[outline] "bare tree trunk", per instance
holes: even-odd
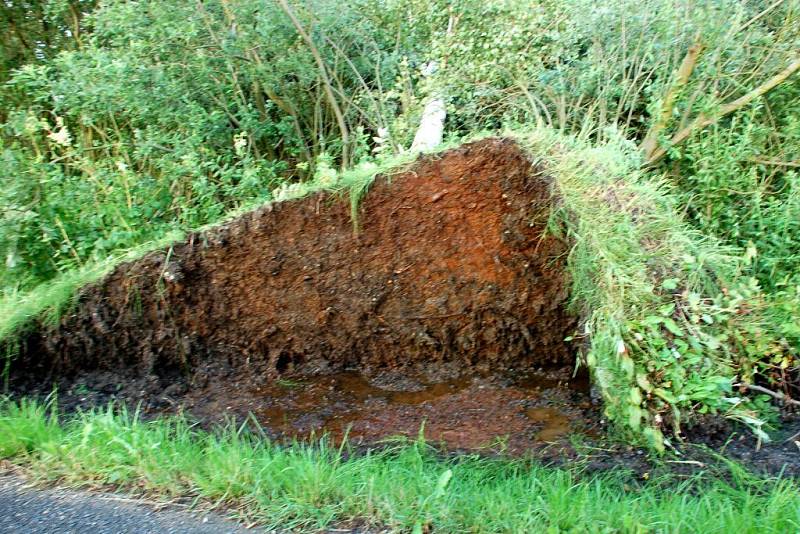
[[[442,143],[446,113],[444,95],[438,90],[430,97],[423,110],[421,121],[411,146],[411,151],[422,151],[431,150]],[[450,12],[446,37],[448,41],[454,32],[459,18]],[[428,65],[429,71],[426,76],[432,77],[439,69],[439,65],[433,62]],[[442,61],[441,69],[445,70],[447,63],[447,56]]]
[[[441,144],[443,138],[444,124],[446,117],[446,112],[444,99],[438,96],[434,96],[425,106],[422,115],[421,121],[415,136],[411,147],[411,151],[427,151],[432,149]]]

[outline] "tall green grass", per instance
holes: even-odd
[[[269,527],[311,531],[354,520],[396,531],[479,532],[792,532],[800,528],[800,489],[793,480],[759,479],[740,469],[731,469],[727,480],[699,475],[683,480],[674,478],[635,483],[621,471],[592,476],[577,469],[546,468],[532,461],[473,456],[442,457],[422,441],[402,443],[361,454],[325,441],[279,447],[248,427],[227,426],[214,433],[202,432],[181,418],[142,421],[136,413],[107,408],[64,419],[45,405],[28,401],[20,402],[0,402],[0,456],[23,466],[38,480],[85,487],[113,487],[162,499],[191,495],[201,507],[223,507],[246,521],[256,521]]]

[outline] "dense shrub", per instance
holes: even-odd
[[[155,2],[107,2],[87,18],[93,33],[83,38],[82,47],[71,46],[45,61],[33,61],[18,68],[1,95],[6,121],[1,125],[0,196],[4,222],[0,235],[0,250],[6,262],[5,283],[45,280],[58,271],[163,234],[170,226],[193,227],[217,220],[223,213],[247,201],[266,197],[283,180],[310,176],[316,162],[329,153],[347,167],[369,149],[365,141],[383,125],[383,116],[396,114],[378,88],[393,85],[397,53],[385,42],[374,40],[389,36],[358,15],[359,4],[346,8],[324,2],[311,11],[297,9],[297,16],[313,30],[341,107],[350,138],[346,161],[341,131],[326,103],[320,71],[308,49],[281,9],[258,2],[217,3]]]

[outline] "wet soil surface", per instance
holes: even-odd
[[[193,409],[193,396],[188,400],[187,409],[208,421],[222,412],[240,417],[244,413],[251,413],[271,438],[280,440],[327,435],[337,444],[346,436],[351,445],[374,444],[392,437],[417,438],[421,433],[427,441],[449,450],[505,452],[516,455],[524,454],[567,439],[571,433],[595,432],[598,419],[589,399],[588,381],[582,377],[570,381],[569,369],[523,373],[515,378],[473,376],[429,384],[406,377],[388,382],[386,375],[381,382],[371,381],[354,371],[297,380],[280,380],[272,384],[234,395],[235,384],[225,402],[214,406],[202,401]]]
[[[532,458],[549,465],[584,468],[587,472],[628,471],[633,479],[644,481],[662,474],[689,476],[702,472],[728,476],[725,458],[735,460],[757,474],[800,477],[800,416],[787,412],[771,431],[772,442],[760,443],[749,429],[718,418],[706,418],[685,429],[685,440],[661,458],[648,455],[647,451],[609,438],[601,408],[592,398],[588,378],[582,374],[574,376],[571,368],[563,367],[487,376],[464,376],[443,382],[429,383],[404,375],[383,374],[370,379],[352,370],[326,375],[277,379],[269,385],[253,387],[247,377],[233,375],[191,391],[178,383],[164,387],[154,378],[128,379],[112,373],[86,372],[58,393],[59,405],[68,412],[118,402],[141,410],[144,417],[184,413],[208,430],[230,421],[258,423],[266,437],[284,443],[327,436],[336,444],[345,436],[356,451],[398,442],[396,438],[415,439],[421,434],[445,454],[472,453]]]
[[[166,415],[182,412],[209,429],[233,420],[239,422],[257,422],[267,437],[280,442],[318,438],[324,435],[337,444],[344,439],[356,447],[377,445],[400,438],[415,439],[421,435],[430,443],[451,451],[465,451],[492,454],[555,456],[566,447],[571,450],[575,438],[588,439],[602,435],[600,407],[592,402],[588,377],[581,372],[575,377],[572,368],[562,367],[498,374],[461,376],[442,382],[424,382],[425,378],[396,373],[386,373],[367,377],[355,371],[277,379],[265,385],[253,386],[249,377],[231,374],[224,380],[215,380],[202,388],[189,389],[176,383],[157,391],[155,379],[126,381],[116,374],[85,372],[58,393],[59,404],[68,412],[115,402],[137,407],[145,416]]]

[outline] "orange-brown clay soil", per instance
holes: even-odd
[[[567,312],[568,284],[563,271],[568,244],[544,232],[554,198],[550,179],[510,140],[488,138],[435,156],[421,157],[411,170],[377,178],[360,206],[356,235],[347,198],[321,193],[300,200],[267,205],[208,232],[190,234],[185,241],[121,266],[101,281],[82,290],[76,305],[56,329],[40,329],[26,337],[11,370],[11,388],[19,392],[44,391],[54,384],[78,402],[111,398],[143,402],[145,409],[160,410],[182,405],[204,419],[220,417],[229,405],[246,408],[277,428],[280,415],[304,409],[296,398],[276,407],[276,387],[294,381],[319,385],[329,376],[334,389],[354,389],[334,377],[351,371],[382,391],[357,402],[376,398],[394,410],[365,423],[342,408],[341,420],[370,440],[387,433],[411,433],[443,412],[451,422],[439,425],[436,436],[456,447],[479,446],[483,437],[469,438],[471,428],[495,428],[511,435],[523,425],[525,435],[534,441],[555,415],[532,402],[536,396],[513,380],[536,368],[574,365],[574,352],[564,341],[576,328],[576,318]],[[421,403],[396,401],[403,392],[428,391],[437,386],[444,394]],[[338,400],[316,395],[317,404],[334,406]],[[404,406],[424,406],[412,414]]]

